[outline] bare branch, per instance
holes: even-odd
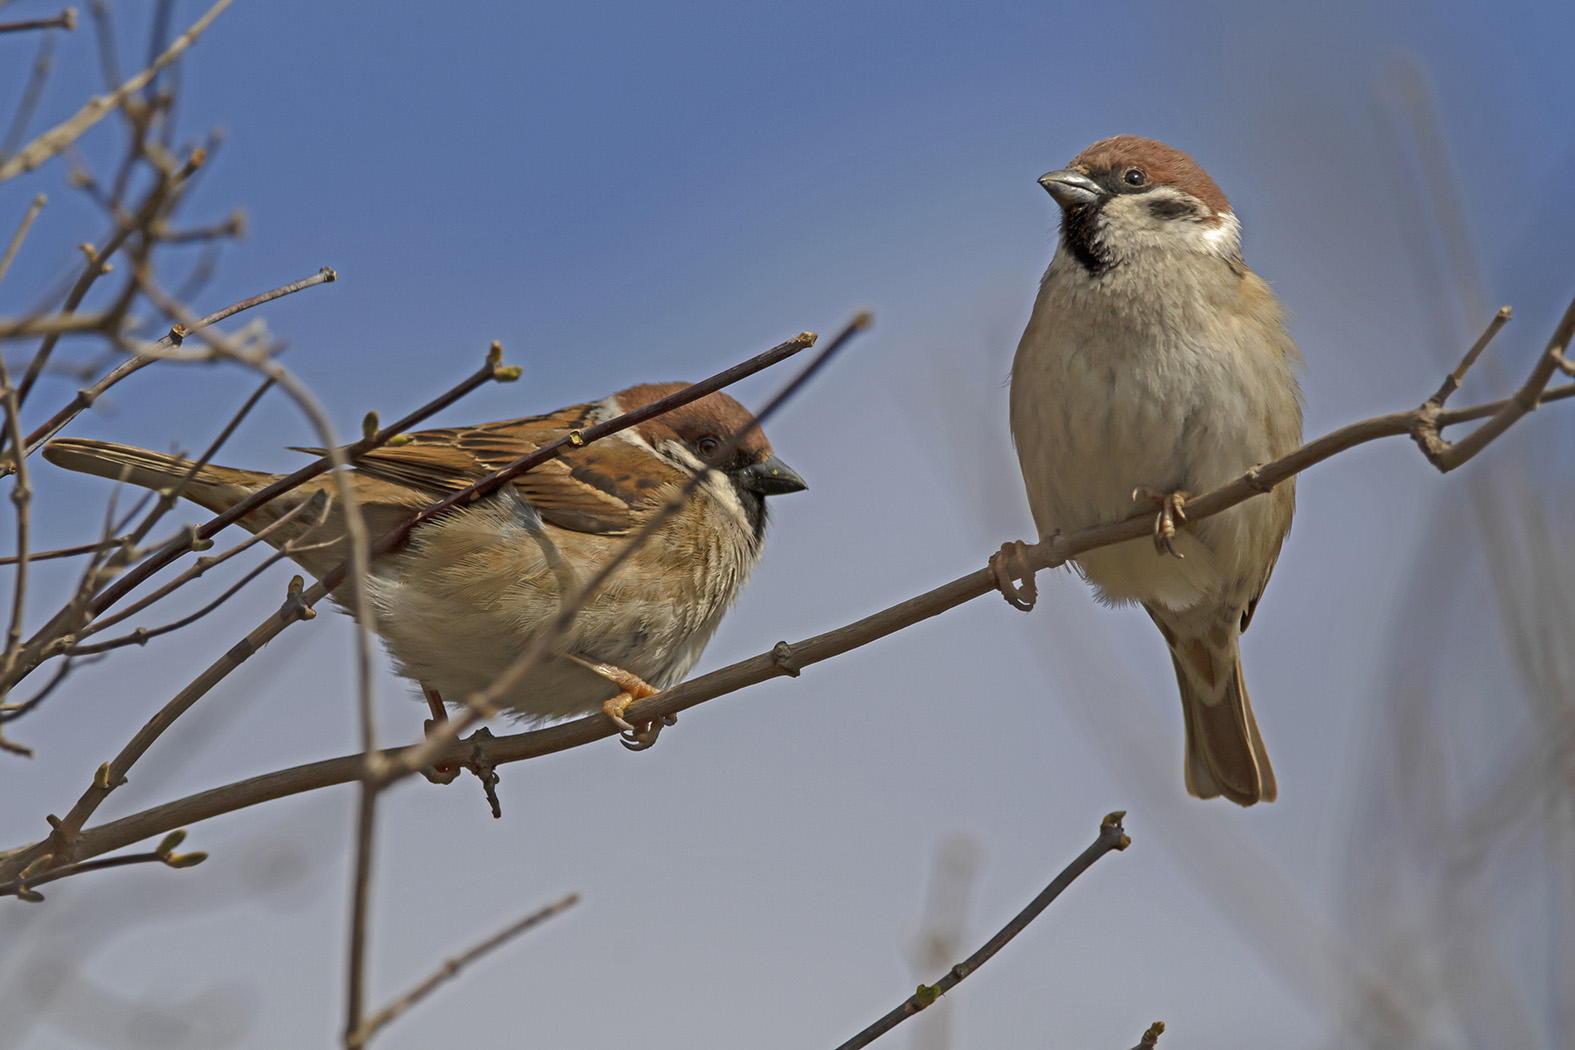
[[[579,893],[570,893],[562,898],[518,920],[492,936],[443,963],[441,967],[388,1006],[372,1015],[359,1030],[350,1033],[346,1041],[350,1047],[362,1047],[378,1030],[394,1020],[445,982],[457,976],[461,969],[516,937],[573,906],[579,902]]]
[[[1127,849],[1131,841],[1120,824],[1125,812],[1113,812],[1104,818],[1095,841],[1058,875],[1015,917],[967,959],[953,966],[941,980],[932,985],[920,985],[914,995],[838,1047],[837,1050],[858,1050],[932,1004],[977,969],[1023,930],[1078,877],[1108,852]]]
[[[39,41],[36,57],[26,86],[0,147],[0,162],[10,156],[16,145],[24,137],[41,101],[44,88],[52,71],[56,37],[55,33],[46,33]]]
[[[4,33],[38,29],[62,28],[70,32],[76,28],[77,12],[74,7],[67,7],[58,15],[48,18],[18,21],[0,24],[0,33]]]
[[[0,676],[10,676],[19,655],[25,602],[30,543],[30,517],[31,491],[29,475],[25,461],[18,461],[15,482],[11,496],[16,509],[16,569],[11,620],[5,640],[4,656],[0,661]],[[21,440],[19,399],[4,364],[0,359],[0,400],[3,404],[5,428],[15,447]]]
[[[40,193],[34,198],[0,260],[0,283],[3,281],[28,232],[47,201],[46,195]]]
[[[34,902],[40,902],[45,898],[36,892],[37,886],[82,873],[137,864],[160,863],[172,868],[186,868],[195,866],[206,860],[207,854],[201,851],[178,855],[174,850],[186,837],[185,831],[175,831],[168,834],[156,849],[150,852],[55,866],[51,856],[42,857],[14,879],[0,885],[0,896],[10,895]]]
[[[102,540],[70,547],[34,552],[29,555],[28,561],[36,561],[77,556],[96,553],[102,550],[107,546],[112,547],[119,544],[122,540],[118,539]],[[0,565],[16,564],[20,559],[16,556],[2,556],[0,560]]]
[[[136,355],[119,365],[90,388],[79,391],[77,397],[27,438],[26,454],[30,454],[65,427],[69,422],[91,405],[109,388],[131,374],[161,359],[161,350],[178,345],[188,336],[240,312],[308,288],[335,281],[338,275],[331,267],[323,267],[314,275],[232,304],[190,325],[178,326],[145,353]]]
[[[982,569],[882,611],[796,644],[779,643],[772,650],[687,681],[629,706],[625,717],[634,722],[652,721],[774,677],[798,676],[804,668],[862,646],[996,590],[994,575]],[[362,776],[363,760],[360,754],[303,765],[201,792],[76,834],[76,857],[95,856],[179,826],[282,797],[357,780]],[[1410,434],[1423,418],[1423,408],[1368,419],[1329,433],[1277,461],[1252,470],[1188,504],[1189,521],[1200,520],[1260,494],[1292,476],[1357,445],[1382,438]],[[459,763],[480,752],[488,763],[499,765],[554,753],[614,735],[616,729],[599,713],[557,725],[485,741],[451,741],[434,753],[422,749],[417,765]],[[1029,563],[1035,570],[1058,565],[1087,550],[1150,535],[1153,517],[1144,511],[1128,519],[1055,536],[1028,548]],[[1440,428],[1497,414],[1514,398],[1437,413],[1435,423]],[[0,877],[8,877],[46,849],[42,842],[0,853]],[[382,752],[388,763],[409,766],[426,743]],[[1575,383],[1542,394],[1543,402],[1575,397]],[[278,632],[264,630],[277,616],[254,632],[240,648],[265,641]],[[322,585],[301,595],[302,605],[312,596]]]
[[[151,81],[159,71],[173,63],[234,0],[219,0],[209,10],[167,48],[150,66],[126,81],[108,95],[93,97],[72,117],[34,140],[0,165],[0,183],[32,170],[58,154],[100,120]]]
[[[1490,442],[1520,418],[1537,408],[1544,398],[1547,385],[1555,371],[1560,369],[1575,332],[1575,300],[1572,300],[1531,374],[1523,385],[1491,418],[1465,437],[1453,443],[1445,442],[1439,434],[1440,424],[1435,420],[1443,399],[1428,402],[1418,411],[1424,414],[1413,431],[1419,447],[1430,462],[1442,472],[1448,472],[1468,461]],[[1455,371],[1461,375],[1475,358],[1473,352]],[[1480,342],[1484,344],[1496,329],[1491,326]]]

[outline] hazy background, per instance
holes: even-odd
[[[811,489],[777,501],[765,563],[707,652],[702,671],[834,627],[980,567],[1001,541],[1031,534],[1005,421],[1008,364],[1054,241],[1057,213],[1034,179],[1107,134],[1153,135],[1191,152],[1223,186],[1243,223],[1247,259],[1284,297],[1305,355],[1308,435],[1424,400],[1499,303],[1517,314],[1459,400],[1498,397],[1520,382],[1571,293],[1575,124],[1568,71],[1575,7],[1555,3],[1063,4],[804,3],[239,4],[220,18],[181,69],[183,127],[229,133],[183,216],[195,226],[245,207],[251,231],[193,303],[202,312],[333,265],[342,279],[265,308],[264,316],[345,434],[372,408],[390,420],[473,370],[494,338],[525,377],[477,392],[432,425],[533,414],[647,380],[697,379],[808,328],[828,336],[863,307],[876,325],[770,425],[770,438]],[[1100,610],[1069,574],[1045,574],[1032,616],[990,596],[872,647],[690,712],[647,754],[601,745],[501,769],[502,821],[491,820],[473,777],[445,789],[409,783],[387,797],[376,888],[371,998],[381,1003],[467,944],[571,889],[583,904],[504,950],[398,1022],[377,1044],[795,1048],[834,1046],[942,970],[909,968],[940,844],[962,832],[977,862],[961,943],[971,951],[1092,839],[1102,814],[1124,807],[1134,847],[1102,861],[1024,935],[947,999],[955,1048],[1126,1047],[1161,1017],[1164,1047],[1558,1046],[1575,1024],[1572,929],[1570,456],[1575,410],[1539,412],[1465,471],[1441,479],[1403,438],[1356,450],[1302,477],[1297,523],[1244,648],[1248,679],[1279,778],[1280,801],[1248,811],[1184,796],[1176,689],[1164,645],[1140,612]],[[0,1047],[289,1047],[338,1042],[353,790],[337,788],[192,827],[203,868],[95,874],[46,887],[47,904],[0,906]],[[348,621],[328,614],[291,630],[211,694],[139,764],[100,818],[355,747]],[[0,846],[35,840],[157,706],[276,605],[291,571],[282,567],[217,617],[80,673],[38,713],[7,728],[39,757],[0,756]],[[253,384],[233,367],[145,369],[68,432],[162,447],[203,444]],[[24,313],[80,265],[73,245],[104,230],[55,164],[0,187],[0,237],[40,190],[52,198],[0,295],[0,316]],[[94,538],[108,486],[39,466],[36,511],[48,545]],[[221,460],[287,470],[310,433],[280,397],[244,424]],[[87,28],[63,38],[35,133],[103,90]],[[384,666],[377,688],[388,740],[413,740],[425,710]],[[37,39],[0,35],[0,106],[14,109]],[[116,7],[124,69],[143,64],[149,6]],[[112,119],[82,145],[102,175],[121,149]],[[79,384],[60,376],[36,391],[28,422],[43,418]],[[734,390],[756,405],[787,378],[778,371]],[[23,1],[0,18],[54,13]],[[206,8],[177,3],[177,30]],[[913,1045],[915,1025],[880,1044]]]

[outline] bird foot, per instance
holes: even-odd
[[[660,691],[633,673],[611,664],[575,656],[574,660],[612,682],[622,691],[603,704],[603,712],[621,731],[620,741],[627,749],[638,751],[653,746],[662,728],[676,723],[676,715],[667,715],[658,720],[637,724],[625,720],[624,713],[631,704],[655,695]]]
[[[443,724],[447,722],[448,718],[445,706],[439,693],[423,686],[423,692],[433,716],[424,722],[424,734],[429,737]],[[452,783],[463,772],[463,765],[445,763],[423,767],[420,771],[423,777],[433,784],[446,785]]]
[[[1179,490],[1167,493],[1141,486],[1134,489],[1131,497],[1135,502],[1141,498],[1154,502],[1159,508],[1154,524],[1153,539],[1156,552],[1161,555],[1168,554],[1181,560],[1185,556],[1176,550],[1173,543],[1179,524],[1185,523],[1186,517],[1184,508],[1189,496],[1186,492]]]
[[[1007,602],[1015,608],[1025,612],[1032,610],[1037,600],[1037,587],[1034,572],[1027,563],[1027,545],[1022,541],[1012,541],[1003,544],[1000,550],[989,558],[988,567],[994,578],[998,589]]]

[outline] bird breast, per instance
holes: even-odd
[[[1164,257],[1126,266],[1094,280],[1060,252],[1046,275],[1013,365],[1011,424],[1034,520],[1042,535],[1117,520],[1149,506],[1132,498],[1135,487],[1200,494],[1294,447],[1300,431],[1300,409],[1294,394],[1296,351],[1282,324],[1279,305],[1260,280],[1217,259]],[[1206,520],[1176,538],[1181,559],[1156,557],[1152,544],[1140,540],[1093,552],[1079,559],[1080,567],[1109,602],[1139,600],[1179,608],[1195,606],[1252,569],[1251,533],[1273,525],[1274,502],[1264,498]]]

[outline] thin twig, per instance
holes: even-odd
[[[34,169],[61,152],[97,122],[124,102],[127,97],[139,90],[190,47],[233,0],[218,0],[209,10],[179,37],[147,68],[126,81],[109,94],[92,98],[71,118],[35,139],[0,165],[0,183]]]
[[[11,619],[5,640],[4,655],[0,662],[0,676],[9,677],[16,664],[20,651],[26,596],[30,543],[31,484],[26,462],[18,461],[11,498],[16,509],[16,562]],[[5,428],[14,446],[18,446],[21,439],[20,407],[16,389],[11,384],[8,370],[0,358],[0,400],[3,404]]]
[[[46,18],[0,23],[0,33],[4,33],[38,29],[62,28],[70,32],[76,28],[77,12],[74,7],[67,7],[58,15]]]
[[[923,1010],[977,969],[1021,932],[1078,877],[1108,852],[1127,849],[1131,842],[1120,823],[1126,813],[1117,811],[1107,815],[1102,822],[1096,839],[1015,917],[979,949],[963,961],[955,965],[934,985],[919,985],[918,990],[904,1002],[839,1046],[836,1050],[859,1050],[907,1019]]]
[[[278,562],[290,556],[293,551],[282,549],[272,553],[235,583],[210,602],[185,617],[154,628],[137,627],[131,634],[91,644],[73,644],[60,650],[65,656],[94,655],[133,645],[142,646],[152,639],[186,627],[217,609]],[[95,623],[91,633],[97,633],[104,625]],[[86,636],[91,632],[85,631],[80,634]]]
[[[52,71],[56,37],[55,33],[46,33],[39,41],[37,53],[29,79],[0,147],[0,163],[10,156],[17,143],[24,137],[42,99],[43,90]]]
[[[95,553],[108,546],[114,547],[123,541],[119,538],[115,538],[108,541],[101,540],[69,547],[30,553],[28,560],[35,562],[45,560],[77,556]],[[0,556],[0,565],[15,564],[19,559],[15,556]]]
[[[123,610],[94,621],[75,633],[78,638],[90,637],[128,619],[219,565],[261,542],[296,518],[309,511],[311,516],[326,515],[327,506],[326,493],[319,492],[316,496],[291,508],[276,520],[217,555],[201,557],[172,581]],[[247,575],[216,602],[183,621],[155,629],[139,629],[135,633],[145,638],[164,633],[203,615],[243,586],[267,567],[297,551],[293,544],[286,550],[277,551]],[[63,651],[80,654],[86,651],[83,647],[73,646]]]
[[[1575,299],[1572,299],[1537,363],[1523,385],[1493,416],[1463,438],[1451,443],[1443,440],[1439,432],[1442,425],[1437,420],[1439,405],[1430,400],[1421,410],[1423,417],[1412,432],[1425,457],[1441,472],[1448,472],[1468,461],[1516,421],[1539,406],[1545,398],[1546,388],[1575,335]],[[1473,358],[1468,358],[1456,372],[1463,372]]]
[[[34,199],[25,213],[4,253],[0,258],[0,283],[3,281],[28,232],[47,201],[47,197],[40,192]]]
[[[1448,375],[1439,389],[1428,401],[1441,407],[1460,386],[1466,374],[1496,335],[1512,318],[1511,308],[1507,305],[1500,308],[1478,339],[1468,351],[1456,369]]]
[[[123,80],[115,43],[115,38],[110,10],[105,0],[90,0],[89,9],[95,23],[97,46],[101,70],[106,87],[112,89]]]
[[[346,1042],[353,1048],[362,1046],[378,1031],[447,981],[457,976],[461,969],[518,936],[573,906],[579,902],[579,893],[570,893],[562,898],[524,917],[483,941],[444,962],[437,970],[389,1005],[373,1014],[358,1031],[351,1033]]]
[[[185,838],[185,831],[176,831],[165,837],[157,849],[144,853],[52,866],[53,857],[42,858],[29,867],[43,869],[31,876],[25,872],[14,879],[0,885],[0,896],[15,896],[35,902],[42,901],[44,897],[36,892],[36,887],[67,877],[87,872],[139,864],[160,863],[173,868],[184,868],[196,866],[206,860],[207,854],[201,851],[179,855],[173,851]]]

